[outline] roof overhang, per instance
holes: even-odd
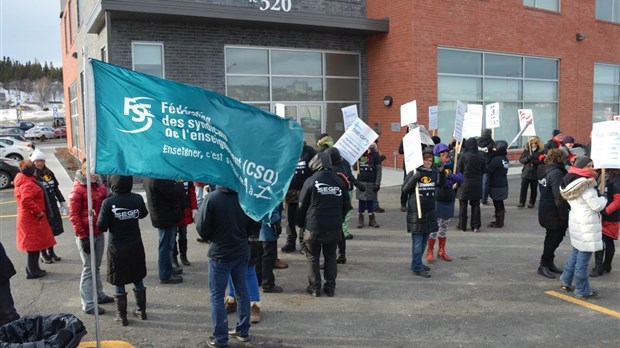
[[[105,11],[109,12],[111,20],[117,20],[182,22],[189,23],[238,25],[256,28],[271,28],[291,30],[305,30],[322,32],[343,33],[365,36],[389,32],[389,19],[372,19],[356,17],[327,15],[310,13],[261,11],[256,8],[217,5],[186,1],[152,0],[100,0],[96,5],[87,21],[86,26],[88,33],[94,34],[99,32],[105,24]]]

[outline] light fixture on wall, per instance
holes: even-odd
[[[584,34],[580,32],[576,34],[576,40],[578,41],[582,41],[586,38],[585,34]]]
[[[390,96],[385,96],[383,100],[385,106],[387,107],[391,106],[393,102],[393,98]]]
[[[71,56],[75,59],[77,59],[78,55],[78,53],[77,52],[73,52]]]

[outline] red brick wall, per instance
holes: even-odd
[[[437,102],[437,80],[436,61],[437,47],[442,46],[518,54],[558,58],[560,62],[559,105],[558,127],[567,135],[573,135],[578,142],[588,143],[592,124],[593,66],[595,62],[620,64],[620,24],[595,21],[595,1],[561,0],[561,12],[553,12],[524,7],[522,0],[444,0],[440,1],[432,0],[367,0],[367,17],[372,18],[390,18],[390,30],[388,34],[368,37],[368,92],[369,124],[381,123],[380,150],[388,156],[388,165],[393,166],[392,152],[397,149],[405,129],[397,133],[390,130],[391,123],[400,121],[400,105],[416,98],[418,107],[418,119],[421,124],[428,124],[427,108]],[[391,95],[395,101],[392,107],[385,107],[382,102],[384,95]],[[585,33],[586,40],[576,41],[576,32]],[[397,165],[402,165],[402,155],[397,158]],[[545,141],[550,135],[540,135]]]
[[[63,12],[63,17],[60,23],[62,60],[63,68],[63,80],[65,115],[67,134],[67,145],[70,150],[74,151],[77,145],[73,143],[71,119],[71,115],[69,87],[74,83],[77,83],[78,96],[80,92],[78,68],[78,60],[81,56],[78,51],[76,38],[77,34],[76,29],[75,10],[75,2],[70,3],[72,8],[69,8],[69,2],[65,1]],[[74,33],[71,36],[72,40],[67,44],[66,40],[70,37],[66,32],[69,27],[66,23],[67,19],[73,21],[70,27]],[[81,110],[81,98],[78,98],[78,110]],[[79,53],[77,59],[71,55],[75,52]]]

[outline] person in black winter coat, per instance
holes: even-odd
[[[482,156],[485,160],[485,163],[488,163],[491,159],[493,150],[495,147],[495,142],[492,137],[492,129],[484,129],[482,136],[478,138],[477,142],[479,151]],[[483,174],[482,199],[481,204],[488,205],[489,183],[489,175],[486,173]]]
[[[20,317],[15,308],[10,286],[10,278],[16,274],[16,271],[13,264],[10,259],[9,259],[1,242],[0,243],[0,326],[20,318]]]
[[[443,171],[443,164],[440,164],[440,168],[433,164],[434,160],[432,150],[423,152],[423,165],[407,174],[401,190],[409,195],[406,222],[407,220],[407,232],[411,233],[412,243],[412,255],[411,268],[415,275],[428,279],[431,275],[427,272],[431,269],[422,263],[422,256],[426,247],[430,233],[439,231],[436,213],[436,200],[435,195],[437,186],[442,186],[445,179],[445,174]],[[419,198],[421,210],[421,216],[418,217],[417,204]],[[416,194],[416,186],[418,187],[419,197]]]
[[[296,251],[296,242],[298,235],[296,228],[296,218],[299,201],[299,193],[306,179],[312,175],[309,165],[310,160],[316,155],[316,150],[304,143],[304,145],[298,161],[297,166],[285,197],[287,222],[286,232],[287,236],[286,244],[281,249],[282,252],[292,252]],[[303,231],[300,231],[299,236],[300,243],[303,243],[302,240]]]
[[[462,154],[458,159],[458,172],[463,174],[463,181],[457,191],[457,199],[459,199],[459,222],[457,226],[458,230],[466,231],[468,218],[467,209],[468,203],[471,207],[471,227],[474,232],[478,232],[481,226],[480,209],[480,201],[482,197],[482,178],[486,165],[485,159],[479,154],[477,142],[475,138],[469,138],[464,142]]]
[[[537,174],[538,166],[542,163],[540,158],[545,159],[542,155],[542,142],[538,137],[534,136],[529,138],[527,143],[524,146],[524,150],[521,155],[519,161],[523,166],[521,174],[521,182],[519,203],[517,207],[521,208],[525,207],[525,203],[526,201],[528,188],[530,188],[530,199],[528,204],[528,208],[533,208],[536,202],[538,190],[538,179]]]
[[[159,237],[158,260],[158,266],[160,283],[165,284],[177,284],[183,281],[182,277],[173,273],[172,261],[173,253],[176,237],[176,226],[184,218],[183,203],[185,196],[185,192],[183,181],[179,181],[164,179],[144,178],[144,184],[152,226],[158,229]]]
[[[540,193],[540,197],[538,211],[538,217],[539,223],[546,231],[543,249],[538,270],[538,274],[551,279],[555,278],[554,273],[561,274],[562,270],[558,268],[554,265],[554,253],[564,238],[568,225],[569,205],[560,194],[560,186],[563,178],[567,173],[564,164],[566,160],[564,152],[560,149],[555,148],[548,151],[543,164],[538,166],[538,181]]]
[[[504,224],[505,211],[504,200],[507,199],[509,190],[507,178],[507,174],[509,166],[509,162],[507,156],[508,143],[503,140],[499,140],[495,143],[495,147],[490,161],[486,167],[486,172],[489,176],[489,194],[493,202],[495,210],[495,221],[491,222],[487,227],[498,228],[502,228]]]
[[[334,296],[337,272],[336,250],[337,244],[342,237],[342,225],[345,215],[351,208],[347,185],[336,173],[332,171],[329,153],[323,152],[314,157],[310,164],[311,169],[316,172],[306,180],[300,194],[300,204],[297,217],[297,225],[304,229],[304,240],[308,249],[307,259],[308,263],[308,283],[307,292],[316,297],[321,296],[320,254],[323,249],[325,283],[322,290],[330,297]]]
[[[145,218],[148,214],[147,208],[141,195],[131,192],[133,184],[133,177],[129,176],[111,175],[108,181],[112,195],[103,201],[97,224],[98,229],[102,232],[109,231],[107,255],[108,266],[107,275],[107,280],[110,284],[115,285],[115,297],[117,305],[117,315],[115,320],[120,322],[124,326],[128,325],[127,316],[127,295],[124,284],[134,283],[133,290],[137,305],[137,310],[133,313],[142,320],[146,320],[146,290],[143,281],[147,274],[144,247],[142,242],[139,224],[139,219]]]

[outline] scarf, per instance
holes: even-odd
[[[595,178],[597,177],[597,173],[591,169],[582,168],[578,168],[573,166],[571,166],[568,171],[568,173],[574,174],[583,177],[591,178]]]

